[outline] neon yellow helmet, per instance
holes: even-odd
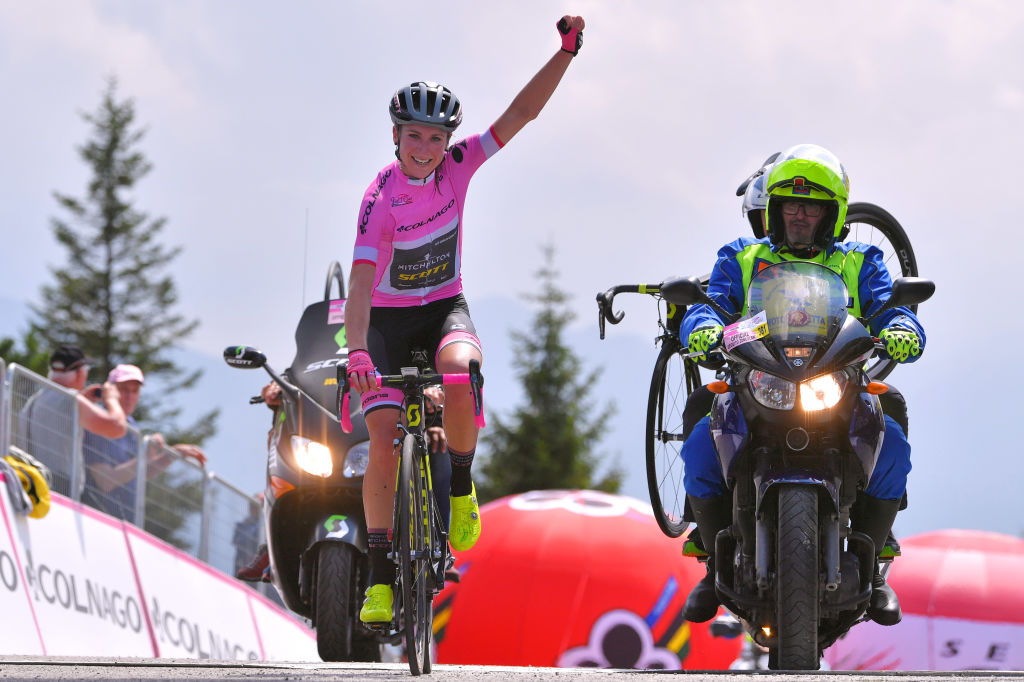
[[[785,242],[785,225],[782,219],[780,202],[775,199],[797,198],[828,203],[825,215],[815,232],[813,243],[816,248],[826,251],[831,247],[842,232],[847,212],[849,191],[849,180],[845,169],[836,156],[822,147],[811,144],[800,144],[786,150],[780,154],[770,172],[767,181],[767,232],[773,245]]]

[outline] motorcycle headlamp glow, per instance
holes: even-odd
[[[817,411],[834,407],[841,398],[848,382],[848,376],[843,372],[836,372],[828,375],[824,375],[800,384],[800,401],[804,411]]]
[[[329,448],[318,442],[296,435],[291,435],[291,448],[296,462],[300,468],[309,474],[326,478],[333,474],[333,460]]]
[[[779,410],[791,410],[795,407],[797,389],[796,384],[792,382],[759,370],[752,370],[748,377],[748,384],[752,394],[757,402],[766,407]]]
[[[359,477],[364,475],[368,464],[369,454],[369,441],[363,441],[350,448],[346,456],[343,469],[343,475],[348,478]]]

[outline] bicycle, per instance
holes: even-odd
[[[474,402],[474,412],[477,426],[483,428],[482,392],[483,378],[477,360],[470,360],[468,373],[438,374],[421,372],[417,367],[402,367],[399,375],[378,375],[378,382],[381,387],[399,388],[404,392],[405,420],[397,423],[401,435],[394,444],[399,456],[395,500],[391,558],[396,564],[396,587],[392,621],[373,630],[385,630],[384,639],[404,640],[411,673],[415,675],[430,673],[430,647],[433,634],[433,597],[443,589],[450,550],[445,521],[436,509],[430,473],[429,452],[425,437],[424,388],[435,385],[470,385]],[[351,430],[349,406],[350,386],[347,375],[347,363],[338,366],[338,411],[343,430]]]
[[[657,523],[666,536],[674,538],[685,532],[689,524],[686,512],[681,446],[694,422],[709,411],[712,394],[702,387],[701,367],[714,371],[717,367],[714,361],[698,363],[688,356],[678,334],[685,308],[666,303],[663,314],[661,290],[676,280],[670,278],[658,284],[635,284],[617,285],[597,295],[600,339],[605,338],[605,323],[618,324],[625,317],[623,312],[613,312],[614,297],[622,293],[639,293],[654,297],[658,303],[658,319],[659,333],[655,340],[660,350],[653,369],[647,407],[645,456],[649,496]],[[879,206],[864,202],[849,203],[846,223],[838,241],[849,239],[874,245],[881,249],[892,279],[918,275],[916,258],[906,232],[894,217]],[[874,358],[865,369],[872,380],[881,381],[894,369],[896,363],[890,359]],[[703,401],[692,401],[691,412],[697,418],[692,421],[684,416],[689,397],[699,389],[706,394]],[[710,275],[700,279],[706,289]],[[917,305],[911,307],[916,313]]]

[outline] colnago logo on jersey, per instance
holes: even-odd
[[[373,211],[374,206],[384,186],[387,182],[393,171],[388,170],[379,179],[375,190],[367,204],[360,219],[359,229],[361,234],[365,234],[370,217]]]
[[[439,286],[455,277],[457,266],[458,231],[457,226],[445,234],[422,245],[409,248],[401,248],[396,242],[390,269],[391,286],[398,290],[412,290]]]
[[[396,228],[396,232],[404,232],[411,231],[429,224],[435,220],[443,216],[451,209],[455,206],[455,201],[453,198],[451,201],[440,209],[434,214],[428,218],[419,222],[407,225],[403,225]]]

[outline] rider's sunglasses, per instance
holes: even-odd
[[[789,200],[782,202],[781,211],[784,215],[796,215],[801,207],[802,207],[806,216],[810,218],[820,217],[823,213],[825,208],[824,204],[812,202],[798,201]]]

